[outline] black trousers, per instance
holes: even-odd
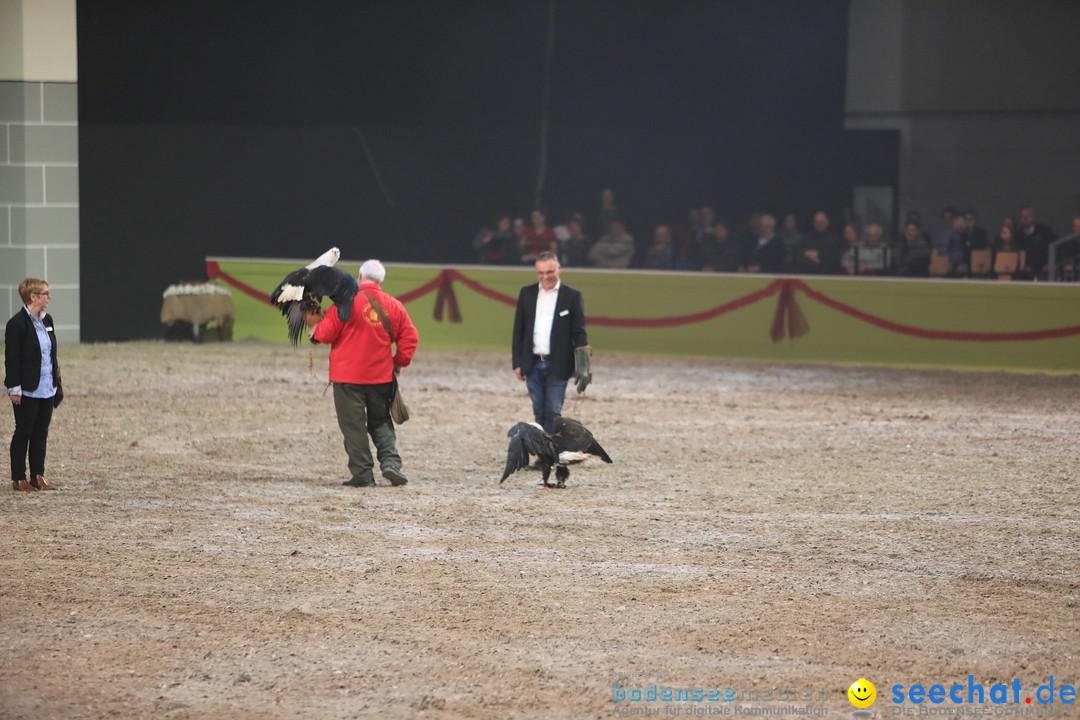
[[[26,461],[28,450],[31,477],[39,474],[44,475],[49,426],[53,412],[53,398],[42,399],[23,396],[19,405],[12,405],[15,418],[15,431],[10,445],[11,473],[11,480],[26,480]]]

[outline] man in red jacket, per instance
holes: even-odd
[[[334,386],[335,409],[349,460],[348,465],[352,477],[342,485],[357,487],[374,487],[373,460],[367,436],[374,442],[382,476],[395,486],[407,484],[408,480],[402,471],[402,460],[396,449],[396,434],[389,410],[396,388],[396,376],[399,369],[410,364],[418,344],[418,333],[402,304],[381,289],[387,271],[378,260],[368,260],[360,267],[359,288],[347,323],[340,320],[336,306],[332,305],[324,315],[321,310],[310,310],[304,314],[311,342],[330,344],[329,377]],[[389,331],[382,319],[380,306],[389,324]]]

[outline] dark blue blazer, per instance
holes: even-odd
[[[552,369],[557,378],[567,380],[573,374],[575,367],[574,348],[588,345],[583,297],[581,292],[561,283],[557,296],[550,343]],[[517,301],[512,342],[512,368],[520,368],[524,375],[533,364],[533,334],[539,283],[522,288]]]
[[[10,388],[20,386],[23,391],[33,391],[38,388],[41,378],[41,347],[31,318],[25,308],[21,308],[7,323],[5,334],[5,387]],[[52,340],[51,359],[54,386],[58,384],[57,345],[52,315],[46,314],[43,322]]]

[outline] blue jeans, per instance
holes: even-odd
[[[526,375],[526,386],[532,402],[535,421],[543,427],[546,432],[553,433],[555,418],[560,416],[568,381],[555,376],[550,361],[538,361],[531,366]]]

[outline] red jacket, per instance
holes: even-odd
[[[344,323],[340,320],[336,306],[332,305],[323,318],[314,328],[311,339],[315,342],[330,344],[329,369],[329,381],[356,384],[378,384],[392,381],[395,369],[409,366],[418,345],[418,333],[402,304],[396,299],[384,293],[378,284],[366,282],[361,284],[353,304],[349,321]],[[362,291],[366,291],[376,298],[386,312],[391,324],[397,353],[392,352],[391,341],[377,313]]]

